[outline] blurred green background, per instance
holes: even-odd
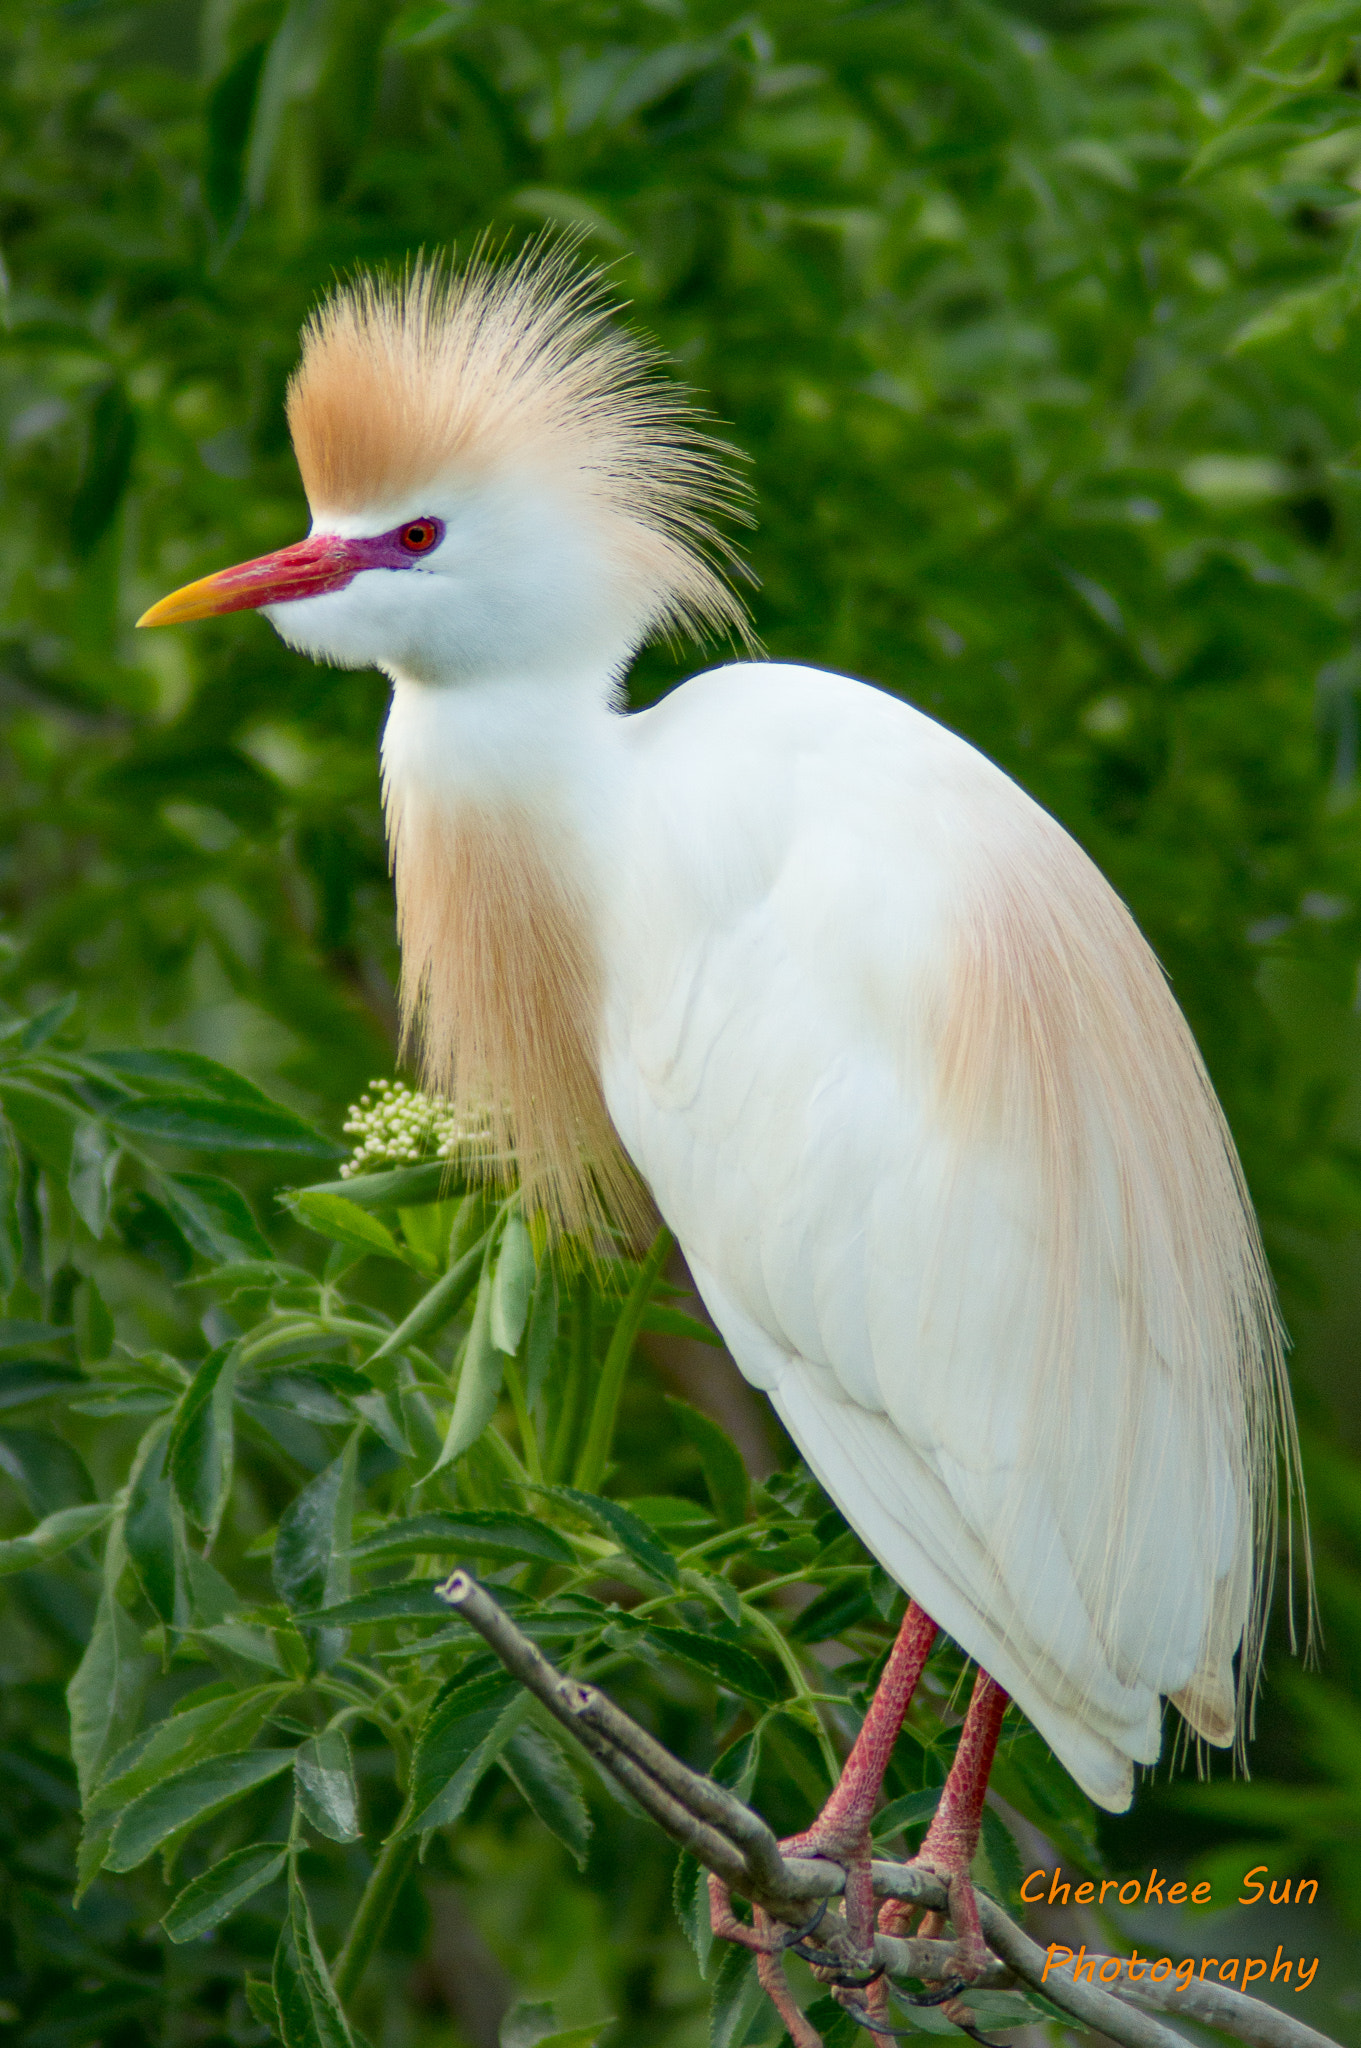
[[[756,624],[770,654],[840,668],[895,689],[978,742],[1072,829],[1132,904],[1196,1030],[1243,1152],[1290,1324],[1312,1502],[1325,1647],[1314,1671],[1290,1660],[1278,1625],[1248,1785],[1161,1774],[1102,1836],[1113,1868],[1195,1863],[1225,1900],[1249,1863],[1321,1878],[1322,1907],[1290,1922],[1324,1958],[1307,2015],[1339,2039],[1361,2040],[1361,1398],[1354,1341],[1361,1309],[1361,639],[1361,6],[1047,0],[996,8],[964,0],[763,0],[741,11],[700,0],[175,0],[0,3],[0,427],[7,471],[0,513],[0,997],[22,1012],[76,990],[95,1042],[188,1047],[231,1063],[330,1130],[370,1076],[392,1068],[395,956],[375,771],[384,682],[310,667],[251,615],[138,637],[132,620],[168,587],[300,536],[307,520],[281,412],[300,321],[337,273],[431,248],[570,225],[750,457],[759,520],[749,542]],[[61,1746],[46,1690],[79,1652],[55,1624],[33,1670],[1,1643],[9,1745]],[[670,1933],[555,1920],[547,1899],[533,1940],[590,1947],[602,1982]],[[452,2018],[425,1963],[423,2027],[481,2045],[472,2020]],[[635,672],[640,704],[697,663],[661,649]],[[530,1938],[487,1914],[481,1935],[515,1977]],[[36,2027],[31,2048],[79,2048],[88,2035]],[[51,1965],[16,1941],[9,1975]],[[28,1884],[16,1835],[8,1884]]]

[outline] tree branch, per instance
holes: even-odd
[[[561,1674],[471,1574],[462,1569],[436,1590],[487,1642],[504,1664],[660,1827],[730,1888],[790,1927],[805,1923],[810,1902],[840,1894],[846,1879],[840,1866],[820,1859],[784,1857],[769,1827],[730,1791],[688,1768],[597,1689]],[[1057,1965],[990,1897],[976,1893],[981,1926],[992,1953],[978,1988],[1028,1987],[1125,2048],[1184,2048],[1184,2038],[1150,2015],[1148,2008],[1217,2028],[1253,2048],[1338,2048],[1338,2043],[1256,1999],[1218,1985],[1131,1982],[1126,1961],[1106,1987],[1076,1979],[1070,1966]],[[894,1977],[937,1983],[948,1971],[952,1944],[880,1935],[875,1938],[872,1963]],[[946,1890],[934,1877],[909,1865],[876,1860],[871,1866],[874,1894],[945,1911]],[[853,1960],[846,1919],[833,1910],[810,1937],[831,1965]]]

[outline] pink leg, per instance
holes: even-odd
[[[879,1799],[885,1771],[937,1630],[936,1625],[914,1601],[910,1603],[897,1638],[858,1735],[830,1798],[809,1828],[780,1844],[785,1855],[823,1856],[847,1865],[846,1907],[850,1931],[864,1944],[873,1938],[874,1912],[870,1872],[870,1823]]]
[[[968,1982],[979,1973],[987,1958],[969,1871],[978,1845],[985,1794],[1009,1695],[980,1669],[954,1761],[933,1820],[914,1863],[940,1877],[946,1885],[957,1944],[957,1974]],[[892,1933],[900,1930],[914,1910],[891,1903],[881,1915],[880,1925]],[[924,1938],[938,1936],[944,1923],[942,1915],[928,1914],[920,1930]]]

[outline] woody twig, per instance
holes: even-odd
[[[439,1596],[485,1640],[505,1666],[655,1823],[725,1885],[786,1929],[807,1929],[811,1908],[840,1894],[846,1881],[840,1867],[824,1860],[784,1856],[766,1823],[730,1791],[684,1765],[595,1687],[559,1672],[468,1570],[458,1570],[438,1590]],[[1125,2048],[1183,2048],[1184,2039],[1147,2008],[1210,2026],[1253,2048],[1338,2048],[1329,2038],[1252,1997],[1213,1985],[1131,1982],[1126,1968],[1106,1986],[1076,1978],[1070,1966],[1055,1968],[1044,1947],[1034,1942],[986,1895],[976,1894],[980,1923],[991,1953],[974,1989],[1028,1988]],[[947,1973],[954,1947],[948,1942],[878,1935],[868,1967],[895,1981],[937,1982]],[[872,1865],[874,1895],[945,1911],[946,1891],[935,1879],[909,1865],[876,1860]],[[829,1907],[799,1945],[830,1971],[868,1962],[853,1946],[844,1916]]]

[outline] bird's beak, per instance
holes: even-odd
[[[360,544],[329,533],[312,537],[246,563],[230,567],[193,582],[162,598],[137,620],[138,628],[182,623],[241,609],[251,609],[342,589],[367,563]]]

